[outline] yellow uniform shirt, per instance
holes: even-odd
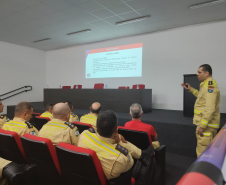
[[[50,118],[51,121],[53,117],[51,113],[47,111],[43,113],[39,116],[42,117],[46,117]]]
[[[107,179],[111,179],[120,176],[120,174],[125,172],[132,168],[134,161],[130,153],[129,152],[127,156],[123,154],[119,151],[115,149],[116,145],[114,140],[109,138],[105,138],[95,133],[92,133],[86,130],[81,134],[81,135],[79,139],[78,146],[81,147],[91,149],[95,151],[97,155],[100,160],[103,170]]]
[[[39,132],[39,137],[42,137],[50,139],[52,141],[53,145],[56,145],[60,143],[60,142],[64,142],[70,144],[78,146],[77,145],[79,136],[79,132],[76,126],[72,123],[67,122],[57,119],[53,118],[53,119],[43,126],[41,130]]]
[[[97,130],[96,123],[97,119],[97,115],[91,114],[87,114],[85,115],[80,118],[80,122],[82,123],[86,123],[91,124],[94,129]]]
[[[79,117],[75,114],[72,112],[71,111],[70,116],[69,122],[73,123],[74,121],[78,121],[79,123]]]
[[[205,129],[205,128],[209,127],[218,129],[220,125],[220,114],[219,110],[220,98],[220,92],[218,88],[217,82],[211,77],[206,80],[200,84],[200,88],[199,91],[193,88],[190,89],[190,92],[194,94],[193,95],[197,97],[194,108],[194,113],[193,124],[194,124],[201,127]]]
[[[28,133],[32,135],[38,135],[38,130],[28,122],[21,118],[15,117],[14,118],[14,119],[10,121],[5,123],[2,128],[3,129],[5,130],[17,132],[20,137],[24,135],[26,133]]]

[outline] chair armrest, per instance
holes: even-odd
[[[160,184],[163,185],[165,184],[165,155],[166,145],[161,145],[160,147],[155,150],[155,158],[158,165],[160,166],[161,170],[161,180]]]
[[[131,185],[131,180],[133,168],[130,169],[130,170],[124,173],[122,173],[119,177],[112,179],[108,180],[107,183],[109,185]]]

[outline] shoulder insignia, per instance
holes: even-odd
[[[89,128],[88,131],[92,133],[96,133],[96,132],[93,128]]]
[[[0,119],[4,119],[4,116],[0,115]]]
[[[215,87],[208,87],[208,92],[211,93],[213,92],[214,88]]]
[[[117,145],[115,149],[117,150],[126,156],[128,155],[128,150],[124,147],[118,144]]]
[[[29,129],[33,128],[33,127],[28,121],[24,122],[26,123]]]
[[[70,114],[74,117],[76,117],[76,114],[72,113]]]
[[[63,123],[65,124],[72,129],[74,129],[75,125],[74,123],[67,122]]]
[[[209,85],[213,85],[213,81],[209,81],[208,84]]]

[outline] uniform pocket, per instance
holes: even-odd
[[[211,133],[207,132],[209,133],[203,133],[204,136],[202,137],[198,135],[199,143],[200,145],[204,146],[208,146],[210,144],[211,140]]]

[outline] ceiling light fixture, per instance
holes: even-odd
[[[46,41],[51,40],[51,38],[45,38],[47,39],[43,39],[35,41],[33,42],[36,43]]]
[[[202,3],[190,6],[190,9],[195,9],[204,7],[214,5],[220,3],[226,2],[225,0],[214,0],[216,1],[211,1],[204,3]]]
[[[123,21],[117,22],[114,24],[117,26],[126,24],[130,23],[144,20],[151,17],[149,14],[148,16],[144,16],[136,18]]]
[[[88,29],[84,30],[70,33],[66,34],[69,35],[80,33],[91,32],[91,29]]]

